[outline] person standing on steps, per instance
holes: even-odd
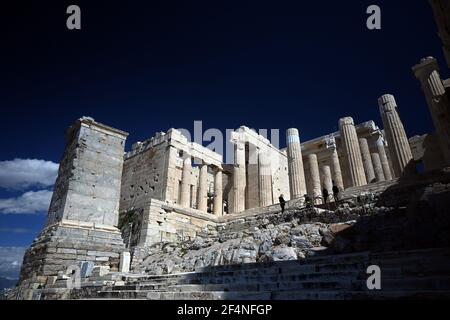
[[[305,207],[308,208],[311,206],[311,198],[306,194],[304,195],[305,203]]]
[[[281,209],[281,213],[284,213],[285,206],[286,200],[285,202],[284,197],[282,193],[279,198],[279,201]]]
[[[327,189],[325,187],[322,191],[322,193],[324,204],[327,204],[328,203],[329,193]]]
[[[337,186],[336,185],[334,181],[332,181],[333,185],[332,189],[335,202],[337,203],[339,200],[339,187]]]

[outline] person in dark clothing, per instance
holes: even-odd
[[[306,207],[309,208],[311,204],[311,198],[306,194],[304,195],[305,203]]]
[[[324,204],[328,203],[329,193],[327,189],[325,187],[322,192],[322,193]]]
[[[284,197],[282,193],[279,198],[279,201],[281,209],[282,210],[281,213],[284,213],[285,206],[286,200],[285,202]]]
[[[339,189],[335,184],[333,180],[333,185],[332,189],[335,202],[338,202],[339,200]]]

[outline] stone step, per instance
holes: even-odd
[[[285,281],[283,282],[275,281],[263,283],[253,282],[254,283],[239,282],[220,284],[186,284],[172,285],[168,287],[169,291],[236,291],[282,291],[299,290],[303,289],[310,290],[312,289],[321,290],[333,289],[338,290],[364,290],[367,288],[366,279],[345,278],[335,279],[322,279],[313,279],[294,281]],[[445,278],[441,277],[426,277],[388,278],[382,277],[381,283],[383,288],[387,290],[450,290],[450,277]]]
[[[299,291],[272,292],[272,300],[368,300],[372,299],[375,300],[398,299],[411,299],[418,300],[431,299],[435,300],[446,299],[450,299],[450,291],[381,291],[376,290],[372,291]]]
[[[425,290],[417,291],[403,291],[399,290],[393,291],[373,290],[375,291],[357,291],[327,290],[316,291],[318,290],[304,290],[300,291],[281,291],[277,292],[263,291],[254,292],[212,291],[169,292],[143,291],[138,294],[131,293],[121,294],[117,292],[103,292],[103,295],[89,298],[96,300],[101,300],[106,299],[110,300],[129,299],[145,299],[158,300],[339,300],[372,299],[376,300],[391,299],[415,299],[419,300],[426,299],[450,299],[450,291],[446,290],[438,291],[429,291]]]

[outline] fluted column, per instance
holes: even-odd
[[[241,142],[237,142],[235,145],[235,162],[233,170],[233,205],[232,212],[237,213],[241,212],[245,210],[245,197],[246,179],[245,156],[245,144]]]
[[[208,189],[207,180],[208,172],[208,168],[207,164],[203,163],[200,167],[199,171],[199,184],[197,196],[197,209],[204,212],[207,212],[207,197]]]
[[[372,153],[371,156],[372,161],[375,175],[377,182],[381,181],[385,181],[385,178],[379,154],[377,153]]]
[[[300,141],[298,129],[292,128],[287,130],[287,151],[288,167],[289,181],[290,193],[291,199],[302,198],[306,193],[306,186],[304,170]]]
[[[213,210],[213,214],[218,216],[222,216],[223,214],[223,180],[222,173],[221,169],[217,168],[214,179],[214,193]]]
[[[359,141],[364,168],[366,176],[367,183],[371,183],[375,178],[375,174],[373,165],[369,148],[367,139],[365,138],[360,138]]]
[[[352,186],[360,186],[368,184],[366,178],[364,171],[364,167],[363,163],[356,130],[353,119],[350,116],[345,118],[341,118],[339,122],[340,132],[342,143],[345,153],[345,157],[348,162],[349,171],[350,175],[350,179]]]
[[[386,136],[389,148],[389,151],[395,175],[399,177],[407,173],[411,173],[415,170],[411,167],[413,158],[408,139],[403,125],[400,118],[394,96],[387,94],[379,98],[378,102]]]
[[[333,185],[332,182],[332,177],[331,170],[330,166],[326,165],[322,166],[322,172],[323,188],[327,189],[327,190],[331,196],[332,193],[332,189]]]
[[[450,104],[449,95],[447,94],[439,73],[439,68],[435,58],[429,57],[421,60],[421,63],[413,67],[414,74],[419,80],[426,98],[428,105],[438,137],[441,150],[446,164],[450,166]]]
[[[259,181],[259,207],[265,207],[273,204],[272,187],[272,176],[270,159],[265,152],[260,152],[258,155],[258,169],[259,175],[258,173]]]
[[[338,154],[336,149],[334,149],[331,156],[332,161],[333,173],[333,179],[335,184],[341,191],[344,190],[344,186],[343,181],[341,168],[339,159]]]
[[[377,148],[383,170],[385,180],[389,181],[393,179],[390,166],[389,163],[386,153],[384,145],[384,141],[382,139],[378,139],[380,140],[377,140]]]
[[[310,175],[313,195],[314,198],[321,196],[321,190],[320,175],[318,163],[316,154],[309,154],[308,157],[307,156],[310,171]],[[320,203],[320,201],[316,199],[315,203]]]
[[[191,162],[191,157],[189,156],[184,159],[183,164],[182,172],[180,200],[180,204],[182,207],[189,208],[190,206],[190,195],[191,173],[192,169]]]

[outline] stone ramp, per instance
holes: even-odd
[[[361,253],[341,255],[320,256],[304,260],[219,266],[199,269],[194,272],[165,275],[152,275],[125,277],[125,284],[86,288],[83,288],[84,292],[89,292],[89,298],[98,299],[126,299],[227,300],[264,300],[277,299],[281,300],[300,299],[417,299],[445,298],[450,299],[450,248],[378,253]],[[368,265],[380,265],[382,290],[371,291],[367,289],[366,281],[369,276],[366,272]],[[77,298],[84,298],[82,293],[78,291]]]

